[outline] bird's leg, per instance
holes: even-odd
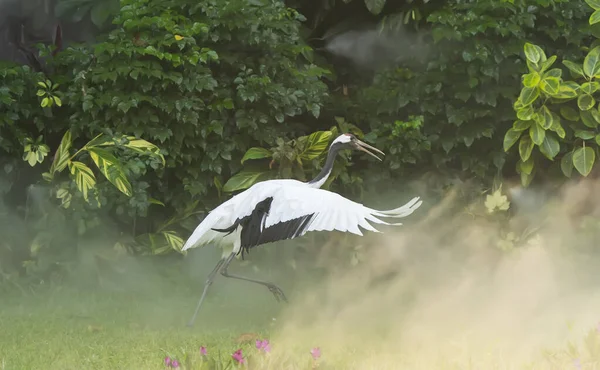
[[[282,301],[288,302],[283,290],[276,285],[272,283],[264,281],[258,280],[253,279],[236,275],[230,274],[227,270],[232,258],[235,254],[235,251],[225,262],[221,270],[221,274],[226,277],[233,278],[246,281],[251,282],[265,286],[269,289],[274,296],[277,301],[284,300]]]
[[[208,276],[204,286],[203,292],[193,315],[191,319],[186,326],[192,327],[195,321],[197,315],[209,288],[212,284],[217,273],[219,272],[226,261],[230,261],[232,257],[226,258],[228,259],[223,258],[219,261],[215,267]]]

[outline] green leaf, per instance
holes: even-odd
[[[60,98],[58,96],[54,96],[52,97],[55,103],[58,107],[61,107],[62,106],[62,102]]]
[[[552,125],[549,130],[551,130],[557,134],[560,138],[565,138],[566,134],[565,130],[564,129],[561,124],[561,120],[559,116],[554,113],[552,113],[553,118],[552,121]]]
[[[547,59],[546,58],[545,54],[542,49],[538,46],[527,42],[524,46],[524,50],[526,58],[532,63],[537,65],[540,61],[543,62]]]
[[[529,129],[532,123],[532,121],[530,120],[525,121],[521,120],[515,120],[513,124],[513,129],[517,131],[523,131]]]
[[[46,97],[42,99],[41,103],[41,107],[47,107],[50,103],[50,99],[47,97]]]
[[[88,191],[94,188],[96,184],[96,180],[94,175],[91,169],[82,162],[75,161],[71,161],[68,163],[71,173],[74,177],[75,181],[78,188],[83,194],[85,200],[88,201]]]
[[[599,10],[600,8],[600,0],[585,0],[588,5],[593,9],[595,10]]]
[[[542,106],[539,113],[542,118],[541,123],[542,127],[546,130],[551,128],[553,123],[553,116],[551,111],[544,105],[545,106]]]
[[[529,175],[531,174],[534,168],[534,162],[532,158],[529,158],[529,159],[525,161],[521,160],[518,161],[517,166],[519,170],[521,173],[525,173]]]
[[[323,153],[327,150],[332,133],[331,131],[317,131],[308,136],[306,144],[304,151],[300,155],[301,160],[307,160],[309,161],[319,157]]]
[[[586,76],[590,77],[595,76],[600,72],[600,46],[597,46],[589,52],[587,56],[585,57],[583,66],[583,70]]]
[[[558,77],[552,77],[551,76],[543,78],[540,84],[540,88],[546,93],[550,95],[554,95],[558,93],[559,91],[560,85],[560,81]]]
[[[566,119],[570,121],[575,122],[579,121],[580,118],[579,113],[572,108],[567,106],[561,106],[560,111],[561,115]]]
[[[596,144],[600,146],[600,134],[597,134],[595,138]]]
[[[593,25],[600,22],[600,8],[599,10],[595,10],[589,18],[589,24],[592,25]]]
[[[584,146],[585,147],[578,148],[573,154],[573,164],[575,168],[579,173],[585,177],[590,173],[593,167],[595,160],[595,152],[592,148]]]
[[[241,165],[242,163],[243,165],[246,160],[258,159],[268,158],[272,157],[272,154],[270,150],[264,148],[258,147],[254,147],[252,148],[251,148],[247,151],[246,152],[241,160]]]
[[[562,76],[562,70],[558,68],[554,68],[544,73],[542,77],[544,78],[549,77],[554,77],[560,79]]]
[[[387,0],[364,0],[365,4],[367,8],[372,14],[377,15],[382,11],[385,5],[386,1]]]
[[[560,145],[558,141],[553,134],[549,132],[545,134],[544,140],[542,144],[539,149],[541,153],[545,155],[548,159],[553,160],[555,156],[559,153],[560,149]]]
[[[241,171],[232,177],[224,184],[223,189],[224,192],[232,192],[245,189],[249,187],[267,177],[268,177],[268,173],[265,171],[260,172],[252,171]]]
[[[530,73],[523,75],[522,82],[525,87],[534,88],[538,85],[541,79],[539,73],[534,71]]]
[[[541,68],[541,70],[542,72],[546,70],[556,61],[557,57],[558,56],[554,55],[552,56],[542,63]],[[560,73],[562,73],[563,72],[559,69],[554,69],[556,70]],[[560,75],[559,76],[560,78]]]
[[[581,84],[580,88],[582,92],[592,95],[593,94],[599,89],[600,89],[600,83],[596,81],[591,81],[593,82],[586,82],[582,84]]]
[[[538,145],[539,147],[544,142],[545,134],[546,134],[544,129],[538,124],[533,124],[535,125],[532,125],[529,131],[530,136],[534,144]]]
[[[121,138],[126,139],[126,143],[122,144],[126,147],[132,150],[144,154],[148,154],[160,158],[164,166],[166,162],[164,156],[160,152],[160,148],[153,144],[143,139],[132,136],[125,136]],[[100,135],[88,142],[85,146],[86,150],[87,149],[95,147],[110,146],[114,146],[115,144],[114,140],[104,135]]]
[[[585,111],[589,110],[594,107],[595,103],[595,99],[590,95],[586,94],[583,94],[578,97],[577,102],[578,106],[580,110]]]
[[[505,152],[509,152],[508,151],[517,141],[521,135],[522,132],[511,128],[506,132],[503,143],[503,147]]]
[[[596,136],[595,132],[587,130],[575,130],[574,133],[575,136],[584,140],[588,140],[593,138]]]
[[[152,204],[160,205],[164,207],[165,205],[164,203],[159,200],[150,197],[149,199],[148,197],[148,201],[151,205]]]
[[[166,240],[169,246],[173,249],[180,252],[184,244],[184,240],[173,231],[163,231],[162,233]]]
[[[517,116],[520,120],[527,121],[533,118],[534,111],[531,105],[528,106],[523,108],[519,108],[517,111]]]
[[[599,124],[597,120],[595,119],[590,110],[586,111],[580,111],[580,116],[585,126],[592,128],[596,128]]]
[[[537,87],[524,87],[521,91],[520,95],[518,99],[523,105],[525,107],[533,103],[539,96],[539,91]]]
[[[64,135],[55,154],[53,162],[50,169],[50,173],[53,177],[56,171],[60,172],[64,170],[68,164],[70,159],[69,149],[71,148],[72,143],[72,139],[70,130],[67,130]]]
[[[119,161],[113,154],[106,150],[99,147],[92,147],[87,149],[92,159],[96,165],[108,180],[120,191],[128,196],[132,196],[132,188]]]
[[[566,176],[570,178],[572,174],[573,167],[573,154],[574,153],[570,152],[566,154],[565,154],[561,160],[561,169],[562,171],[565,175]]]
[[[572,72],[577,76],[583,77],[584,75],[583,69],[582,69],[581,65],[575,63],[567,60],[563,60],[562,63]]]
[[[530,158],[532,151],[534,147],[534,143],[532,141],[529,136],[525,135],[521,137],[519,144],[519,153],[522,161],[526,161]]]

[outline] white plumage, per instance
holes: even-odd
[[[208,277],[201,297],[189,325],[192,325],[209,287],[212,283],[216,274],[220,272],[224,276],[253,282],[266,286],[279,299],[287,300],[282,290],[271,283],[230,274],[226,269],[235,256],[256,246],[281,240],[297,238],[311,231],[337,231],[363,235],[361,229],[376,232],[380,232],[371,224],[392,225],[401,225],[401,223],[388,223],[380,218],[401,218],[411,215],[423,203],[417,196],[402,206],[393,210],[382,211],[370,208],[327,190],[320,189],[331,173],[335,157],[340,150],[347,149],[361,150],[381,160],[366,148],[383,153],[349,134],[344,134],[335,139],[329,149],[327,160],[321,172],[311,181],[306,183],[290,179],[270,180],[255,184],[248,189],[234,196],[211,211],[197,227],[181,249],[185,251],[202,245],[215,244],[222,248],[222,258]]]
[[[237,219],[250,216],[258,203],[269,197],[273,198],[268,214],[264,215],[264,227],[266,228],[308,215],[314,215],[306,227],[293,237],[299,237],[310,231],[333,231],[348,232],[362,236],[361,228],[374,232],[380,232],[369,223],[390,225],[377,217],[399,218],[409,216],[423,203],[417,196],[403,206],[392,210],[382,211],[372,209],[327,190],[308,187],[306,183],[294,180],[271,180],[255,184],[247,190],[233,197],[210,212],[198,226],[184,245],[183,250],[211,243],[215,243],[227,249],[223,251],[224,258],[230,254],[239,252],[242,243],[238,243],[234,240],[239,238],[240,226],[231,234],[224,238],[222,233],[211,229],[224,229],[234,224]],[[226,248],[228,243],[233,249]],[[402,225],[400,222],[392,225]]]

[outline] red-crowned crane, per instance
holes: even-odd
[[[277,300],[288,301],[282,290],[276,285],[272,283],[230,274],[227,268],[235,256],[259,245],[299,237],[310,231],[330,231],[334,230],[362,235],[360,228],[379,233],[369,222],[387,225],[401,225],[401,223],[391,224],[381,220],[377,217],[401,218],[412,214],[422,203],[417,196],[404,205],[393,210],[381,211],[369,208],[345,198],[338,194],[319,188],[324,184],[331,173],[336,155],[340,150],[351,149],[363,151],[381,160],[378,156],[368,150],[370,149],[384,155],[381,151],[359,140],[353,134],[342,134],[334,140],[330,146],[326,162],[322,170],[313,180],[306,182],[288,179],[269,180],[257,183],[226,201],[211,211],[196,228],[183,247],[183,251],[210,243],[219,245],[223,249],[222,257],[206,280],[203,292],[188,326],[192,326],[209,288],[218,272],[226,277],[244,280],[266,286],[274,295]]]

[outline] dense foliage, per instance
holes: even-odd
[[[115,223],[121,233],[114,241],[118,251],[159,254],[178,249],[197,220],[194,216],[208,210],[234,192],[265,178],[286,177],[306,179],[319,170],[327,144],[340,132],[352,132],[388,153],[383,166],[366,166],[371,159],[345,157],[335,165],[333,188],[358,195],[363,188],[376,189],[382,182],[424,171],[442,172],[463,180],[474,178],[486,183],[500,172],[511,176],[516,162],[522,174],[534,144],[554,140],[554,134],[523,139],[521,160],[503,150],[503,138],[515,120],[513,105],[520,95],[522,74],[529,72],[526,87],[538,89],[532,67],[550,88],[559,74],[541,59],[541,44],[545,54],[568,60],[584,59],[579,45],[591,45],[596,29],[587,22],[593,9],[568,0],[458,1],[437,2],[425,1],[387,2],[383,0],[322,1],[230,0],[142,0],[104,1],[105,8],[86,0],[58,0],[54,15],[72,22],[91,23],[96,27],[96,41],[79,45],[65,41],[58,52],[48,45],[42,47],[43,68],[3,63],[0,69],[0,190],[2,211],[29,225],[32,183],[58,207],[66,224],[75,220],[78,236],[98,229],[104,219]],[[32,249],[35,231],[17,241],[0,241],[0,251],[12,267],[27,261],[41,263]],[[333,45],[332,37],[347,37],[356,31],[363,41],[348,50]],[[582,117],[592,113],[591,90],[579,101]],[[588,160],[571,162],[584,174],[588,172]],[[387,36],[390,41],[369,49],[368,43]],[[583,63],[583,78],[595,75]],[[593,134],[585,131],[579,139],[591,140]],[[579,66],[564,64],[577,74]],[[556,154],[551,144],[544,154]],[[545,121],[540,126],[551,129],[553,124]],[[540,97],[550,91],[540,86]],[[48,219],[48,211],[37,216]]]

